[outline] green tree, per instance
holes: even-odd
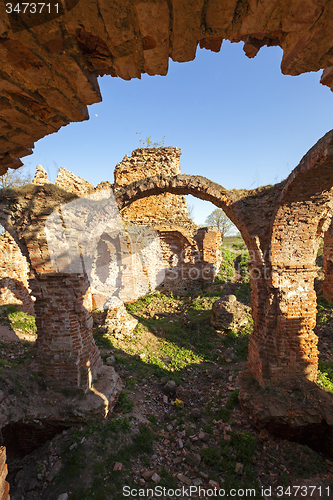
[[[32,180],[32,175],[28,172],[24,171],[24,166],[16,170],[12,169],[8,169],[6,173],[0,176],[0,189],[4,189],[18,187],[22,186],[26,184],[30,184]]]
[[[216,209],[206,218],[205,222],[207,225],[216,227],[220,232],[222,241],[223,241],[225,236],[233,229],[235,228],[234,224],[231,222],[222,209]]]

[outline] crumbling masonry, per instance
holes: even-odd
[[[251,258],[252,314],[255,328],[250,338],[248,364],[250,372],[262,386],[286,379],[304,378],[316,381],[318,362],[317,339],[313,331],[316,319],[316,298],[313,281],[317,273],[315,260],[320,239],[329,226],[332,213],[331,186],[333,182],[332,164],[333,160],[333,130],[322,138],[305,156],[286,181],[274,186],[247,192],[228,191],[205,178],[182,175],[165,176],[160,175],[121,186],[115,182],[115,195],[119,209],[126,216],[144,220],[139,203],[142,198],[166,194],[177,195],[190,194],[212,202],[224,211],[240,231],[249,250]],[[3,223],[9,231],[17,232],[19,242],[25,242],[25,252],[34,275],[30,278],[30,285],[36,298],[36,312],[39,335],[36,345],[39,358],[47,376],[57,376],[57,383],[86,384],[87,360],[95,374],[101,362],[91,334],[91,319],[89,313],[89,284],[86,276],[54,273],[46,244],[44,220],[56,207],[75,196],[63,191],[55,197],[56,186],[44,184],[25,196],[23,201],[3,200],[1,209],[6,218]],[[126,159],[116,167],[116,180],[129,169],[131,159]],[[166,153],[162,150],[143,153],[157,157]],[[134,165],[138,162],[140,171],[140,157],[138,152],[131,158]],[[177,156],[178,150],[171,148],[171,155]],[[179,213],[184,221],[184,211],[180,209]],[[153,202],[147,205],[153,211]],[[63,334],[67,340],[63,345]],[[8,215],[8,205],[12,209]]]
[[[190,194],[212,202],[222,209],[239,229],[250,252],[251,260],[252,313],[255,329],[250,337],[248,367],[253,376],[262,386],[283,380],[304,378],[314,382],[317,377],[318,361],[317,338],[313,331],[316,321],[316,295],[314,289],[314,279],[317,274],[315,261],[321,237],[329,227],[332,214],[332,204],[331,187],[333,183],[333,130],[324,136],[305,156],[286,180],[275,186],[245,193],[230,192],[204,178],[183,175],[172,178],[153,177],[116,191],[117,199],[121,210],[135,200],[165,191],[177,194]]]
[[[0,56],[2,61],[0,84],[0,174],[23,165],[19,158],[30,154],[37,140],[71,122],[88,119],[87,105],[102,101],[97,81],[98,75],[107,74],[125,79],[138,78],[142,73],[167,75],[169,57],[178,62],[194,60],[198,46],[218,53],[224,39],[244,43],[244,52],[250,58],[255,56],[262,46],[279,45],[283,50],[282,73],[292,75],[323,69],[321,83],[333,89],[333,13],[331,0],[307,0],[306,5],[298,0],[284,0],[257,2],[222,1],[218,0],[183,2],[179,0],[152,2],[128,0],[76,0],[63,2],[59,14],[23,15],[14,16],[6,13],[6,2],[0,3]],[[283,186],[258,194],[250,194],[242,200],[203,181],[201,191],[188,183],[173,189],[183,194],[190,191],[203,198],[207,197],[226,209],[243,234],[252,255],[251,267],[257,278],[252,277],[254,331],[249,348],[249,366],[256,379],[262,384],[281,375],[304,374],[311,379],[315,378],[317,365],[316,340],[312,332],[315,316],[313,281],[316,271],[314,260],[318,239],[328,226],[331,210],[329,197],[332,184],[330,169],[332,145],[330,134],[313,148]],[[13,237],[32,268],[32,260],[38,273],[47,256],[44,251],[31,260],[22,235],[16,239],[13,231]],[[271,203],[270,207],[263,204],[258,212],[255,204],[266,199]],[[8,491],[2,474],[0,491]],[[326,297],[331,298],[329,279],[326,283]],[[84,276],[77,290],[84,291]],[[46,187],[40,189],[40,196],[48,192]],[[330,259],[328,255],[325,265],[328,273]],[[19,295],[12,281],[15,296]],[[255,216],[263,223],[258,225]],[[30,209],[28,198],[25,206]],[[83,297],[75,297],[79,303]]]
[[[106,182],[99,185],[96,189],[88,182],[61,168],[58,174],[55,185],[49,182],[45,170],[38,165],[32,186],[22,191],[22,196],[4,202],[2,221],[7,230],[0,238],[4,251],[0,276],[2,280],[0,303],[21,303],[23,309],[30,314],[34,309],[38,333],[35,350],[39,366],[44,376],[50,383],[66,387],[82,387],[87,390],[89,369],[93,378],[101,367],[101,360],[92,338],[92,320],[90,313],[95,307],[104,308],[111,295],[125,302],[136,298],[156,287],[150,278],[147,283],[146,276],[156,264],[156,256],[146,241],[152,230],[158,235],[162,251],[162,265],[165,276],[159,286],[165,290],[174,290],[212,281],[219,269],[221,261],[220,244],[220,234],[214,227],[197,229],[189,217],[185,198],[174,194],[164,193],[134,203],[122,212],[123,228],[114,234],[110,233],[110,214],[102,207],[96,214],[96,220],[92,225],[93,233],[98,235],[99,240],[92,260],[92,276],[98,274],[98,280],[103,286],[94,290],[94,281],[90,282],[83,268],[75,271],[62,267],[64,255],[56,263],[52,261],[45,222],[54,210],[78,197],[96,196],[111,185]],[[180,174],[180,149],[170,148],[141,149],[134,151],[132,157],[126,157],[116,166],[114,189],[118,189],[132,181],[144,179],[146,174],[159,173],[168,177]],[[146,245],[147,267],[142,276],[129,265],[143,250]],[[80,223],[73,212],[71,220],[72,227],[78,227]],[[81,206],[78,218],[83,219],[83,210],[90,210]],[[56,245],[62,245],[61,236]],[[122,249],[117,257],[117,247]]]
[[[324,69],[320,83],[333,88],[333,13],[331,0],[308,0],[304,3],[299,0],[267,0],[260,2],[233,0],[194,0],[190,2],[179,0],[161,0],[157,2],[137,0],[68,0],[60,3],[59,11],[15,15],[7,13],[7,2],[0,3],[0,56],[2,64],[0,82],[0,175],[9,167],[17,168],[22,164],[19,158],[31,154],[35,141],[74,121],[78,122],[88,119],[87,105],[102,101],[97,79],[99,75],[109,75],[127,80],[138,78],[144,73],[151,75],[167,75],[169,59],[179,62],[192,61],[198,47],[216,52],[220,50],[224,39],[244,43],[243,49],[247,57],[254,58],[262,46],[280,46],[283,51],[281,69],[284,74],[293,75]]]

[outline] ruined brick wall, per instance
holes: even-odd
[[[88,366],[94,379],[103,364],[92,336],[93,321],[85,301],[90,299],[89,294],[89,283],[86,276],[55,273],[41,275],[30,281],[33,292],[36,297],[35,311],[38,337],[34,347],[35,355],[38,359],[40,368],[49,384],[59,387],[82,387],[84,391],[88,389]]]
[[[0,447],[0,500],[10,500],[9,490],[10,488],[8,483],[6,480],[6,478],[8,470],[6,462],[6,449],[4,446]]]
[[[316,258],[320,240],[330,226],[333,210],[332,190],[333,182],[333,131],[330,131],[313,146],[286,180],[278,185],[248,192],[228,191],[205,178],[181,175],[171,178],[153,177],[130,185],[125,189],[119,189],[116,194],[119,207],[126,207],[130,202],[166,191],[176,194],[192,194],[213,202],[216,206],[221,207],[239,229],[250,252],[250,272],[252,295],[253,332],[249,344],[248,366],[255,379],[263,386],[283,380],[316,380],[318,369],[317,337],[313,330],[316,323],[316,294],[314,288],[314,279],[317,275]]]
[[[32,184],[39,185],[43,185],[50,182],[48,179],[47,173],[46,171],[41,165],[37,165],[36,168],[36,172],[34,177],[32,181]]]
[[[125,224],[138,225],[148,225],[154,228],[158,233],[162,250],[165,269],[165,278],[160,287],[165,290],[173,290],[195,286],[202,283],[213,281],[219,270],[222,258],[219,248],[221,244],[220,232],[212,228],[206,230],[198,229],[189,216],[185,197],[166,192],[135,201],[121,212],[121,216]],[[135,150],[130,158],[126,155],[123,161],[117,164],[114,174],[114,189],[118,189],[150,176],[161,175],[165,178],[172,177],[180,174],[180,149],[172,147],[161,147],[159,148],[143,148]]]
[[[84,179],[76,175],[62,167],[61,167],[58,172],[55,182],[56,185],[60,187],[69,192],[83,196],[88,194],[94,191],[94,186],[90,183]]]
[[[162,147],[160,148],[143,148],[135,150],[129,158],[126,154],[122,162],[116,165],[114,172],[114,188],[116,189],[148,177],[161,174],[165,177],[171,177],[180,174],[180,159],[181,153],[180,149],[173,147]],[[186,199],[182,196],[178,196],[167,192],[165,193],[136,201],[122,211],[121,215],[124,221],[128,221],[139,224],[150,224],[157,225],[161,222],[164,226],[169,222],[170,226],[179,226],[194,229],[195,227],[188,214]]]
[[[29,262],[29,274],[23,284],[27,287],[27,278],[35,300],[34,307],[38,336],[34,348],[36,361],[48,384],[60,387],[81,388],[87,391],[89,384],[89,369],[93,379],[103,364],[92,334],[93,323],[90,312],[92,308],[89,282],[86,273],[82,270],[76,270],[72,273],[68,272],[57,272],[50,257],[50,250],[46,236],[45,221],[59,207],[75,199],[75,197],[50,183],[39,186],[31,186],[15,198],[14,194],[5,202],[7,207],[0,210],[7,215],[7,223],[16,234]],[[12,269],[16,269],[17,263],[22,256],[10,240],[10,245]],[[3,261],[5,271],[7,262]],[[58,241],[62,241],[61,233]],[[17,252],[12,252],[13,247]]]
[[[19,308],[28,314],[34,315],[34,299],[30,294],[28,281],[29,273],[29,265],[26,258],[22,254],[21,250],[11,235],[7,231],[0,236],[0,305],[11,304],[16,304],[20,306]]]
[[[333,302],[333,228],[331,223],[330,226],[326,232],[324,237],[323,260],[323,267],[325,276],[322,288],[323,295],[328,302]]]
[[[284,74],[295,75],[309,71],[316,71],[325,68],[320,82],[333,88],[333,36],[332,31],[333,13],[330,0],[308,0],[303,4],[298,0],[268,0],[264,2],[239,3],[235,0],[224,2],[217,0],[183,2],[179,0],[161,0],[157,3],[140,1],[81,0],[72,2],[61,2],[60,15],[47,13],[14,16],[6,13],[6,2],[0,3],[0,55],[2,66],[0,85],[0,118],[1,134],[0,175],[9,167],[17,168],[23,163],[18,159],[30,154],[35,142],[46,135],[55,132],[72,121],[78,122],[88,119],[87,105],[101,101],[97,77],[105,74],[124,79],[139,78],[144,73],[151,75],[167,75],[170,56],[173,61],[182,62],[194,60],[198,46],[218,53],[225,38],[233,42],[244,42],[244,53],[253,59],[262,46],[280,46],[283,51],[281,69]]]
[[[278,185],[248,192],[244,191],[229,191],[203,177],[186,175],[163,176],[157,175],[115,188],[116,203],[120,211],[124,211],[131,203],[149,196],[158,196],[165,192],[175,195],[191,194],[212,202],[223,210],[240,231],[249,249],[251,258],[250,273],[252,292],[254,329],[250,338],[248,365],[253,376],[263,386],[286,379],[291,380],[306,378],[311,381],[316,381],[318,364],[317,338],[313,331],[316,320],[316,296],[314,288],[314,279],[317,273],[315,261],[320,240],[329,227],[333,212],[333,200],[331,194],[333,183],[333,130],[324,136],[303,158],[287,179]],[[46,244],[45,218],[62,203],[72,200],[73,196],[46,183],[26,194],[23,201],[16,201],[13,193],[6,194],[9,198],[0,199],[0,215],[9,214],[6,222],[16,228],[21,240],[25,242],[36,280],[35,293],[41,347],[39,361],[45,356],[63,378],[64,365],[70,371],[73,365],[71,357],[77,347],[84,346],[82,357],[79,347],[76,352],[77,365],[80,369],[84,367],[83,358],[99,365],[99,356],[95,354],[89,316],[81,311],[89,284],[83,274],[70,279],[69,275],[54,272]],[[198,254],[204,263],[214,264],[216,243],[210,228],[192,233],[185,220],[184,226],[172,227],[171,223],[161,226],[156,205],[153,224],[168,247],[169,270],[175,270],[178,256],[173,247],[179,248],[189,260],[189,266],[197,266]],[[145,227],[138,209],[137,218],[132,225],[127,219],[128,226],[119,243],[120,253],[132,258],[125,238],[137,237],[136,255],[142,248],[140,230]],[[91,233],[97,232],[106,245],[109,236],[105,230],[108,220],[118,211],[111,207],[109,211],[104,209],[96,212],[91,223]],[[131,282],[131,286],[142,287],[142,281],[133,273],[128,261],[114,283],[120,292],[125,282]],[[54,338],[59,336],[54,352],[48,352],[48,342],[42,343],[43,334],[46,339],[49,331]],[[111,269],[107,266],[99,276],[108,281]],[[85,377],[84,372],[74,371],[70,377]],[[62,356],[69,361],[63,365],[58,361]],[[199,252],[191,252],[194,241]],[[66,350],[62,346],[61,331],[65,340]],[[76,331],[80,340],[77,344]]]

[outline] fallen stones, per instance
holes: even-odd
[[[49,473],[46,479],[47,479],[48,482],[51,482],[59,473],[63,466],[63,464],[61,460],[59,459],[57,459]]]
[[[171,380],[164,385],[163,389],[165,393],[170,394],[174,394],[176,389],[176,383],[172,380]]]
[[[185,457],[185,461],[190,465],[199,466],[201,461],[201,457],[199,453],[195,453],[187,452],[186,456]]]
[[[156,473],[154,473],[151,478],[153,482],[158,483],[161,479],[161,477]]]
[[[106,360],[106,364],[110,366],[113,366],[115,364],[116,360],[114,356],[109,356]]]
[[[117,302],[110,304],[110,308],[108,309],[105,321],[105,326],[109,334],[114,334],[117,336],[127,336],[131,335],[138,322],[139,321],[128,313],[123,303],[118,300]]]
[[[250,321],[249,316],[251,312],[251,308],[239,302],[235,295],[228,295],[214,302],[212,307],[213,315],[211,323],[216,329],[231,330],[237,332],[244,326],[248,325]]]
[[[192,417],[196,419],[200,419],[202,416],[201,412],[198,408],[194,408],[191,413]]]
[[[179,480],[183,483],[188,484],[186,485],[190,485],[192,484],[192,480],[183,474],[181,473],[180,472],[177,476],[178,480]]]

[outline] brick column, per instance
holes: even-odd
[[[10,487],[7,481],[5,480],[8,472],[6,461],[6,448],[4,447],[0,447],[0,500],[9,500],[10,498],[9,491]]]
[[[254,331],[250,338],[248,365],[252,374],[262,386],[279,381],[299,377],[304,377],[311,381],[315,381],[317,377],[318,363],[317,337],[313,332],[316,322],[316,296],[314,288],[314,279],[317,274],[317,268],[312,266],[293,268],[275,268],[266,279],[252,279],[252,290]]]
[[[52,385],[59,387],[70,388],[80,387],[87,391],[88,387],[88,361],[93,379],[102,364],[98,349],[94,341],[92,333],[93,321],[89,311],[90,307],[86,302],[90,299],[89,283],[86,275],[58,273],[38,275],[37,279],[31,279],[30,285],[36,298],[35,307],[37,330],[38,336],[35,346],[35,353],[39,367],[47,381]]]
[[[327,301],[333,301],[333,228],[332,223],[326,232],[324,236],[323,261],[323,266],[325,277],[322,288],[323,295]]]

